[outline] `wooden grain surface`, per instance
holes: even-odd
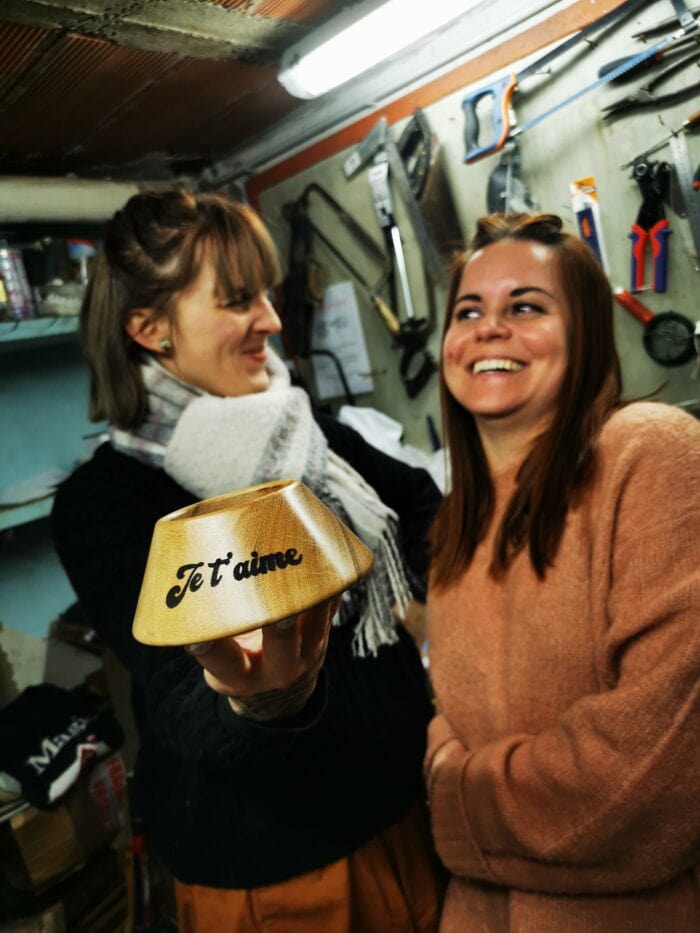
[[[239,634],[288,618],[347,589],[371,570],[373,553],[300,481],[285,481],[263,485],[205,500],[161,518],[155,528],[132,630],[136,640],[149,645],[183,645]]]

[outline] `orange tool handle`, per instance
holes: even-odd
[[[635,317],[641,323],[646,325],[654,317],[653,313],[630,293],[622,289],[615,289],[614,295],[615,299],[621,306]]]
[[[465,123],[464,131],[465,155],[463,160],[467,163],[471,163],[502,149],[511,130],[509,119],[512,97],[517,85],[516,74],[508,74],[488,86],[479,88],[465,97],[462,103]],[[493,135],[490,141],[483,145],[479,145],[480,128],[477,107],[480,100],[490,96],[492,107],[492,123]]]

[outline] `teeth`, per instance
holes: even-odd
[[[493,359],[483,359],[478,361],[473,364],[472,370],[475,375],[483,372],[498,371],[502,371],[517,372],[523,368],[524,364],[511,359],[506,359],[497,358]]]

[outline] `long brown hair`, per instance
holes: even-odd
[[[504,239],[529,240],[549,246],[571,314],[568,329],[569,356],[554,418],[549,428],[540,435],[518,471],[516,489],[508,505],[496,535],[491,570],[496,577],[507,569],[515,555],[527,545],[532,565],[540,579],[553,561],[564,529],[568,509],[593,470],[596,438],[604,421],[621,403],[621,373],[614,341],[611,288],[596,256],[582,240],[562,230],[562,220],[555,215],[495,214],[478,220],[470,251],[458,257],[451,280],[443,336],[448,329],[462,273],[473,252]],[[479,542],[485,537],[494,510],[494,490],[485,456],[473,416],[456,401],[447,388],[441,364],[440,391],[444,434],[450,457],[451,487],[439,510],[431,530],[432,562],[431,581],[438,588],[450,584],[469,566]]]
[[[106,228],[103,252],[98,257],[82,303],[80,323],[82,348],[90,369],[90,418],[95,421],[105,420],[125,430],[139,425],[148,411],[140,364],[143,351],[126,333],[125,326],[129,312],[136,308],[150,308],[156,317],[172,315],[179,293],[194,281],[199,272],[204,246],[209,246],[223,298],[244,293],[254,295],[279,283],[280,269],[273,241],[259,216],[251,208],[214,193],[193,193],[181,188],[140,192],[129,199],[123,208],[116,212]]]

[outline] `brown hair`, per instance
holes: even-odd
[[[496,214],[478,220],[470,251],[457,258],[451,281],[443,337],[448,328],[462,273],[473,252],[504,239],[528,240],[547,245],[552,251],[559,278],[571,312],[568,324],[569,356],[556,412],[550,428],[541,434],[517,473],[517,487],[505,511],[495,540],[491,571],[496,576],[505,571],[515,555],[527,545],[533,567],[541,579],[555,556],[571,503],[592,472],[596,439],[603,422],[614,409],[620,406],[621,380],[619,361],[614,342],[611,287],[596,256],[582,240],[562,230],[562,220],[555,215]],[[438,587],[445,587],[469,566],[479,542],[484,538],[494,512],[494,491],[474,417],[455,400],[447,388],[441,365],[440,390],[444,432],[451,464],[451,488],[439,510],[430,533],[433,557],[431,580]]]
[[[125,327],[130,310],[149,307],[157,316],[172,315],[179,293],[195,280],[199,273],[204,247],[210,248],[222,297],[235,297],[242,292],[252,296],[279,283],[280,269],[274,244],[260,217],[250,208],[216,193],[192,193],[180,187],[134,194],[107,224],[103,252],[98,257],[82,304],[80,322],[82,348],[90,369],[90,418],[94,421],[104,420],[125,430],[141,423],[148,410],[140,366],[143,350],[128,336]]]

